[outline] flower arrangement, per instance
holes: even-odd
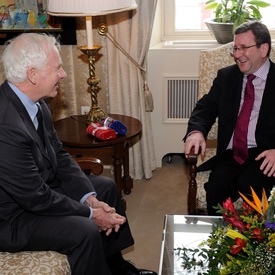
[[[191,248],[181,247],[175,249],[176,253],[181,258],[183,268],[188,271],[194,270],[198,267],[204,267],[208,270],[199,274],[217,275],[236,274],[259,275],[270,275],[275,274],[275,219],[274,215],[275,203],[275,187],[274,187],[268,200],[264,189],[261,201],[251,187],[253,201],[251,201],[241,193],[240,194],[244,201],[241,210],[237,212],[230,198],[226,200],[223,204],[216,207],[218,213],[222,214],[223,219],[226,223],[221,223],[213,226],[212,231],[207,239],[200,244],[197,248]]]

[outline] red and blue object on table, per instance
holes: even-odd
[[[126,135],[127,131],[127,127],[121,122],[110,117],[106,117],[101,121],[101,125],[107,127],[108,127],[116,131],[116,133],[122,135]]]
[[[116,131],[107,127],[103,126],[99,123],[92,123],[86,128],[86,132],[90,135],[91,135],[101,140],[108,140],[115,139],[116,137]]]

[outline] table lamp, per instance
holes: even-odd
[[[95,77],[95,57],[98,52],[102,47],[98,45],[94,45],[92,31],[92,16],[97,16],[110,14],[130,10],[136,9],[137,6],[135,0],[48,0],[48,14],[52,16],[81,17],[86,17],[86,29],[87,45],[79,47],[79,48],[84,54],[88,56],[89,62],[89,77],[87,80],[87,82],[90,87],[89,92],[91,95],[91,108],[88,114],[87,121],[88,125],[94,122],[100,122],[106,116],[98,104],[97,95],[99,89],[98,85],[101,80]]]

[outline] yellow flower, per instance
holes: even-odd
[[[269,242],[266,244],[269,245],[271,247],[275,247],[275,233],[272,233],[268,238]]]
[[[238,238],[242,239],[246,241],[248,241],[248,238],[242,234],[235,230],[228,228],[226,235],[227,236],[232,239],[234,239]]]

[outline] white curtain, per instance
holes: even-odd
[[[133,145],[130,149],[130,175],[135,179],[148,178],[152,177],[152,171],[156,168],[156,164],[151,121],[151,113],[145,106],[148,99],[144,87],[147,77],[146,66],[147,68],[147,56],[149,48],[151,35],[157,0],[136,0],[138,6],[137,10],[109,15],[106,17],[109,35],[107,40],[109,87],[109,108],[110,113],[116,113],[131,116],[140,120],[142,124],[142,135],[140,141]]]

